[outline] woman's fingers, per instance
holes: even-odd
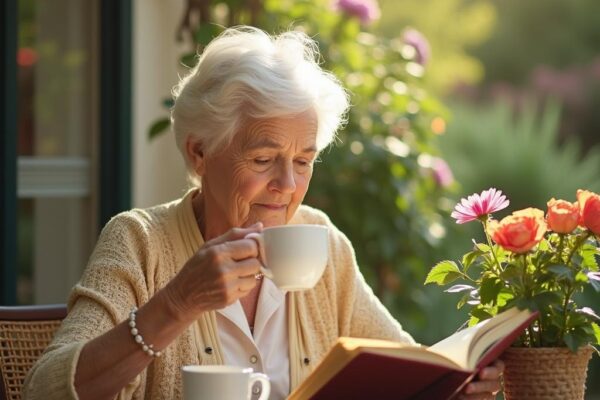
[[[168,299],[174,304],[173,308],[185,316],[196,315],[203,311],[221,308],[248,294],[256,285],[255,275],[259,273],[261,265],[258,259],[258,247],[254,240],[245,238],[250,232],[258,232],[262,230],[262,223],[258,223],[248,228],[233,228],[225,234],[206,243],[186,264],[168,286],[171,294]]]
[[[492,394],[488,393],[482,394],[483,393],[479,393],[477,394],[472,394],[468,395],[462,394],[458,397],[458,400],[492,400],[496,399],[496,396]]]
[[[241,278],[251,277],[254,279],[255,275],[259,273],[261,265],[256,258],[250,258],[243,260],[234,262],[231,267],[229,274],[232,279]]]
[[[252,258],[256,259],[258,256],[258,247],[255,241],[251,239],[246,239],[242,238],[234,241],[230,241],[214,246],[215,250],[225,256],[226,256],[232,260],[237,261]]]
[[[474,382],[469,383],[467,387],[464,392],[466,394],[474,394],[478,393],[492,395],[490,394],[498,392],[501,388],[499,379],[494,380],[482,380]]]
[[[473,400],[482,399],[494,399],[496,393],[500,391],[501,389],[500,379],[504,370],[504,363],[500,360],[496,360],[494,364],[483,369],[478,376],[479,380],[469,383],[463,392],[460,398],[463,399]]]
[[[500,378],[504,369],[504,364],[501,360],[497,360],[494,364],[483,369],[478,376],[479,380],[469,383],[463,392],[461,399],[475,400],[480,399],[494,399],[497,392],[501,390]]]
[[[502,360],[496,360],[492,365],[482,369],[479,375],[479,379],[484,380],[490,380],[499,379],[502,374],[504,370],[504,364]]]
[[[224,234],[213,239],[205,243],[205,247],[208,247],[244,238],[247,234],[254,232],[260,232],[263,228],[263,224],[260,222],[258,222],[246,228],[233,228],[228,231]]]
[[[257,281],[253,274],[252,276],[240,277],[238,280],[238,289],[242,294],[241,298],[242,297],[249,292],[255,287],[257,282]]]

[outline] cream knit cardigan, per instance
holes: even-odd
[[[25,398],[46,400],[77,398],[73,383],[75,371],[81,349],[87,341],[109,330],[127,318],[132,305],[141,306],[174,277],[187,260],[203,245],[203,239],[196,223],[191,202],[195,189],[179,200],[148,209],[136,209],[117,215],[104,228],[81,280],[73,289],[68,302],[69,313],[50,346],[28,375],[24,391]],[[322,278],[312,290],[287,293],[290,373],[290,385],[293,390],[318,363],[339,336],[382,338],[414,343],[413,339],[401,327],[374,295],[358,269],[353,249],[346,236],[339,231],[322,212],[307,206],[300,206],[290,224],[319,224],[329,226],[329,262]],[[126,387],[120,392],[119,399],[182,399],[181,366],[191,364],[223,364],[223,358],[217,332],[215,311],[205,313],[164,350],[162,357],[156,359]]]

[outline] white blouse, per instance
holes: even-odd
[[[262,372],[268,376],[271,384],[270,400],[281,400],[287,398],[290,392],[289,373],[289,355],[286,292],[281,290],[268,278],[264,278],[258,300],[254,325],[254,336],[251,332],[249,325],[239,300],[227,307],[216,312],[219,338],[221,342],[225,364],[252,368],[256,372]],[[253,399],[257,399],[260,393],[259,384],[253,388]]]

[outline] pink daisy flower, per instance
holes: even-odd
[[[501,191],[494,188],[487,189],[480,194],[474,194],[463,199],[456,205],[454,210],[451,215],[459,225],[468,222],[478,219],[505,208],[509,205],[509,201]]]

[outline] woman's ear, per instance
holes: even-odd
[[[189,136],[186,140],[186,151],[189,162],[198,176],[202,176],[205,171],[205,156],[202,144],[199,140],[195,140]]]

